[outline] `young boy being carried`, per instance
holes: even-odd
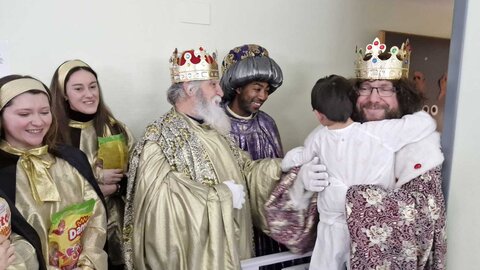
[[[345,196],[348,189],[351,185],[369,184],[380,185],[388,189],[393,188],[395,184],[394,169],[395,153],[405,145],[416,142],[435,132],[436,126],[435,121],[429,114],[422,111],[396,119],[362,123],[354,122],[350,117],[354,107],[348,95],[354,89],[349,81],[343,77],[335,75],[331,75],[317,81],[311,92],[311,103],[315,114],[321,125],[309,134],[304,144],[304,148],[295,148],[288,153],[282,162],[282,171],[287,171],[291,168],[313,161],[318,163],[318,160],[328,168],[328,180],[330,185],[318,194],[317,206],[320,218],[317,230],[317,237],[310,264],[310,269],[342,269],[349,268],[350,237],[346,222],[346,213]],[[393,86],[368,89],[361,88],[356,90],[359,95],[370,95],[375,89],[380,97],[394,96],[396,90]],[[305,207],[298,198],[298,207]],[[304,188],[309,190],[308,185]]]

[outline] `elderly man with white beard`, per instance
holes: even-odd
[[[124,231],[126,263],[128,269],[240,269],[240,260],[253,257],[252,229],[253,223],[267,232],[263,206],[281,174],[279,159],[252,161],[249,155],[236,146],[229,136],[230,124],[228,117],[220,106],[223,93],[219,85],[219,74],[215,54],[210,55],[202,48],[180,52],[174,51],[171,61],[172,84],[167,93],[167,99],[174,107],[159,119],[148,125],[141,141],[136,145],[130,163]]]

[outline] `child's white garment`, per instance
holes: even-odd
[[[432,117],[428,114],[422,111],[396,119],[362,123],[353,123],[347,127],[341,129],[331,130],[323,126],[314,130],[305,141],[305,148],[302,155],[304,163],[310,161],[313,157],[318,156],[321,162],[326,165],[329,176],[330,186],[323,191],[318,193],[318,200],[317,205],[320,217],[317,232],[317,238],[310,265],[310,269],[343,269],[349,260],[350,239],[345,216],[345,197],[348,187],[352,185],[367,184],[379,185],[390,190],[395,187],[394,166],[395,152],[407,144],[416,142],[435,132],[436,124]]]

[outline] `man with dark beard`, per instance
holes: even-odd
[[[225,110],[230,119],[232,128],[230,134],[238,146],[249,153],[253,160],[268,158],[283,158],[283,151],[279,131],[273,118],[265,112],[260,110],[261,106],[266,102],[270,95],[282,85],[283,79],[282,71],[278,64],[270,57],[268,52],[264,47],[254,44],[246,44],[231,49],[222,61],[222,76],[220,84],[224,92],[223,102]],[[279,244],[264,233],[260,229],[254,228],[255,256],[262,256],[289,250],[284,246]],[[260,267],[261,270],[273,270],[291,266],[293,262],[286,262],[273,265]],[[302,259],[299,263],[308,262],[308,259]]]
[[[444,159],[440,147],[440,135],[436,132],[422,140],[406,146],[396,153],[394,174],[397,182],[391,191],[376,185],[359,185],[350,187],[346,196],[346,218],[351,240],[350,269],[446,269],[446,249],[445,204],[441,186],[442,179],[441,168]],[[399,48],[394,46],[389,52],[385,52],[386,46],[376,38],[372,44],[367,45],[365,54],[360,50],[355,69],[356,73],[355,86],[351,95],[355,108],[352,118],[358,122],[375,121],[401,117],[419,110],[422,105],[422,98],[411,83],[407,80],[410,54],[408,43]],[[301,166],[305,173],[299,173],[296,182],[303,185],[304,197],[310,191],[321,191],[329,188],[327,183],[320,189],[312,190],[305,183],[309,181],[328,182],[328,174],[318,174],[320,164],[315,166]],[[388,96],[380,94],[387,89],[395,89],[395,94]],[[369,164],[356,164],[360,169]]]
[[[232,127],[231,134],[238,146],[248,152],[254,160],[265,158],[283,158],[283,152],[280,135],[275,122],[268,114],[260,110],[261,106],[266,102],[270,95],[278,89],[283,83],[283,77],[282,70],[274,60],[270,58],[267,50],[259,45],[251,44],[246,44],[232,49],[224,58],[222,64],[222,77],[220,83],[224,93],[223,99],[225,104],[225,109],[231,120]],[[256,255],[266,255],[261,252]]]
[[[194,269],[207,270],[240,269],[240,260],[253,257],[252,232],[252,223],[266,230],[263,205],[281,175],[279,160],[271,159],[252,161],[247,153],[243,152],[229,137],[230,121],[220,105],[223,93],[219,85],[219,73],[215,55],[208,54],[203,48],[178,53],[176,49],[171,58],[172,84],[167,93],[167,99],[174,107],[159,119],[147,126],[143,139],[136,145],[130,163],[124,232],[126,263],[128,269]]]
[[[441,187],[442,183],[441,169],[443,161],[443,155],[440,150],[440,135],[435,133],[421,141],[406,146],[396,153],[395,172],[397,182],[394,190],[387,190],[381,187],[372,185],[362,185],[354,186],[347,192],[347,221],[350,233],[352,250],[350,261],[352,269],[374,269],[388,266],[389,269],[446,269],[446,214],[444,198]],[[370,95],[366,96],[358,95],[357,91],[353,92],[353,99],[356,103],[356,113],[351,117],[360,122],[397,118],[415,111],[421,108],[422,100],[412,84],[406,78],[379,80],[371,80],[367,78],[358,78],[356,82],[356,89],[365,88],[372,89]],[[381,97],[375,90],[393,86],[397,92],[391,97]]]

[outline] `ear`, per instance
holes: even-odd
[[[326,118],[326,116],[324,114],[319,112],[320,111],[314,110],[314,113],[319,122],[323,124],[323,123]]]
[[[239,88],[235,89],[235,92],[238,94],[240,94],[242,89],[240,86]]]
[[[319,120],[317,121],[322,121],[323,113],[320,112],[314,109],[313,112],[315,115],[315,117]]]
[[[186,95],[190,97],[194,95],[194,92],[191,86],[190,87],[190,82],[184,82],[183,85],[183,89],[186,94]]]

